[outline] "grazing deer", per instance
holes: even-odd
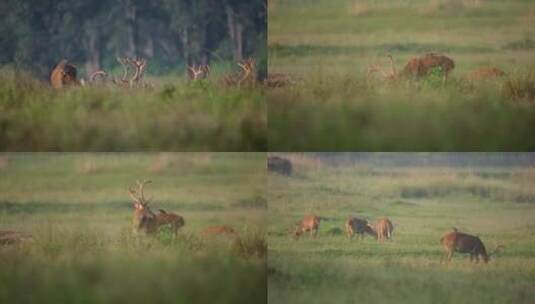
[[[221,225],[219,226],[215,226],[209,227],[205,229],[201,232],[202,235],[207,236],[222,235],[237,236],[237,232],[236,231],[233,227],[225,225]]]
[[[264,85],[270,88],[277,88],[295,84],[301,79],[296,79],[296,78],[288,74],[280,73],[271,73],[267,75],[267,76],[264,80]]]
[[[306,215],[303,219],[303,220],[298,223],[297,224],[294,234],[294,238],[297,239],[304,233],[308,231],[310,232],[310,236],[315,238],[317,236],[320,222],[320,218],[314,215]]]
[[[180,215],[160,209],[158,214],[153,213],[148,205],[149,201],[145,199],[143,190],[145,185],[152,181],[137,181],[138,189],[136,192],[132,187],[129,189],[129,193],[134,203],[134,211],[133,224],[135,232],[143,232],[147,234],[154,234],[160,226],[166,225],[170,225],[175,239],[178,229],[185,225],[184,220]]]
[[[456,228],[453,228],[453,231],[446,234],[440,239],[440,241],[444,249],[447,260],[450,262],[453,255],[456,251],[460,253],[470,253],[470,263],[475,259],[475,263],[479,263],[480,256],[486,264],[492,255],[498,252],[504,246],[498,245],[491,254],[487,254],[486,248],[482,242],[479,237],[459,232]]]
[[[497,68],[489,67],[482,67],[484,68],[479,68],[472,71],[466,76],[467,79],[471,81],[475,81],[490,80],[502,77],[506,75],[507,74],[503,71]]]
[[[191,66],[187,66],[189,79],[193,81],[205,79],[209,76],[210,70],[209,66],[204,64],[200,65],[195,65],[195,64]]]
[[[76,67],[68,63],[67,59],[62,59],[52,70],[50,74],[50,83],[52,87],[56,89],[60,89],[66,86],[73,86],[82,84],[77,79],[77,71]]]
[[[363,238],[365,233],[369,233],[368,221],[363,219],[353,217],[349,217],[346,221],[345,224],[345,228],[348,239],[352,239],[355,233],[359,234],[361,239]]]
[[[432,70],[436,68],[440,68],[443,75],[443,83],[445,84],[448,76],[450,72],[454,69],[455,65],[453,60],[446,56],[439,54],[433,53],[429,53],[419,57],[413,58],[408,62],[400,73],[400,76],[416,78],[420,78],[425,76],[429,74]]]
[[[368,224],[365,232],[375,237],[379,242],[383,242],[385,239],[390,240],[392,239],[393,233],[393,225],[389,219],[387,218],[382,218],[378,220],[376,224],[372,226]]]

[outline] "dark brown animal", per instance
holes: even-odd
[[[454,61],[448,57],[440,54],[432,53],[427,54],[419,57],[413,58],[408,62],[400,73],[400,76],[407,77],[415,78],[417,79],[428,75],[434,68],[439,68],[443,74],[443,82],[446,83],[449,73],[454,69],[455,65]]]
[[[465,253],[470,254],[470,259],[471,263],[475,258],[475,262],[478,263],[480,256],[486,264],[490,258],[490,257],[498,251],[498,250],[504,246],[497,246],[493,253],[487,254],[486,248],[482,242],[479,237],[459,232],[454,227],[453,231],[446,234],[440,239],[441,244],[444,249],[447,260],[450,262],[454,252]]]
[[[320,222],[320,218],[314,215],[306,215],[297,225],[294,234],[294,238],[297,239],[304,233],[306,232],[310,232],[310,236],[315,238],[317,236]]]
[[[132,188],[129,189],[129,193],[134,202],[134,209],[133,224],[135,233],[142,232],[149,234],[154,234],[160,226],[168,225],[170,226],[175,237],[179,228],[185,225],[184,220],[179,214],[167,212],[163,209],[159,209],[159,213],[152,212],[148,205],[149,201],[145,199],[143,191],[144,185],[150,183],[150,181],[137,182],[138,187],[137,191]]]
[[[345,224],[345,228],[348,239],[352,239],[355,233],[359,235],[361,239],[362,238],[363,238],[365,233],[369,233],[368,222],[367,220],[362,219],[353,217],[349,217],[346,221]]]
[[[269,172],[272,172],[277,173],[283,175],[290,176],[292,173],[292,164],[290,160],[276,156],[268,156],[267,163],[267,168]]]
[[[52,70],[49,77],[51,86],[56,89],[60,89],[67,86],[73,86],[82,84],[77,79],[77,71],[76,67],[68,63],[67,59],[62,59]]]

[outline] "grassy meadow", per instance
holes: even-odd
[[[535,5],[532,1],[466,0],[417,0],[399,1],[377,0],[277,0],[270,2],[268,27],[269,73],[287,73],[295,79],[296,84],[271,90],[267,93],[269,142],[271,151],[333,151],[337,150],[382,151],[494,151],[533,150],[535,147],[530,134],[535,122],[535,30]],[[434,73],[421,81],[413,82],[403,79],[393,82],[382,79],[381,72],[367,74],[367,69],[377,64],[383,72],[390,72],[389,53],[393,56],[396,70],[400,71],[409,59],[430,52],[442,53],[456,61],[447,85],[442,85],[441,76]],[[469,72],[480,67],[496,67],[506,72],[506,77],[489,81],[468,81],[466,77]]]
[[[331,166],[305,155],[285,154],[293,161],[295,173],[292,177],[270,174],[268,184],[269,227],[268,232],[268,303],[275,303],[432,303],[531,303],[535,297],[535,224],[535,168],[531,166],[516,167],[436,166],[386,166],[362,163]],[[480,237],[490,253],[498,244],[506,246],[487,263],[471,264],[467,255],[456,253],[449,264],[442,261],[443,253],[439,239],[453,227]],[[374,223],[379,217],[388,217],[394,224],[393,240],[380,244],[371,237],[348,240],[344,231],[344,223],[348,216],[358,216]],[[296,223],[306,214],[312,213],[322,217],[318,236],[315,240],[305,236],[295,241],[291,236]]]
[[[228,72],[229,68],[213,66],[214,73],[205,81],[191,83],[183,76],[174,75],[150,77],[150,66],[145,82],[153,87],[145,89],[121,89],[110,85],[70,88],[62,90],[53,90],[48,84],[25,73],[6,68],[0,69],[0,151],[139,151],[265,151],[267,147],[267,121],[264,94],[261,88],[227,87],[220,84],[221,75]]]
[[[0,245],[0,303],[206,303],[216,299],[221,303],[238,303],[265,302],[266,292],[265,252],[266,203],[265,184],[265,155],[261,153],[245,153],[75,154],[19,154],[0,154],[0,230],[16,230],[32,235],[33,240],[16,245]],[[149,179],[153,182],[145,187],[145,196],[152,199],[151,207],[155,211],[160,207],[184,216],[185,226],[179,230],[177,239],[173,240],[169,230],[164,228],[154,237],[136,237],[132,232],[133,207],[127,191],[137,179]],[[240,232],[241,244],[226,238],[202,238],[200,232],[206,227],[222,224],[230,225]]]

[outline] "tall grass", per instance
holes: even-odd
[[[266,128],[266,108],[262,90],[257,88],[227,88],[219,85],[216,80],[197,83],[188,83],[178,78],[154,79],[152,89],[120,89],[112,87],[92,87],[74,88],[57,91],[23,73],[7,69],[1,69],[0,77],[0,149],[6,151],[126,151],[130,150],[161,151],[262,151],[267,149]]]
[[[500,303],[508,302],[529,303],[535,294],[529,283],[535,280],[535,252],[532,219],[535,214],[535,201],[515,198],[533,195],[533,168],[499,167],[387,167],[362,164],[354,165],[347,164],[334,167],[327,164],[310,167],[296,167],[295,177],[269,175],[269,220],[268,303],[319,303],[330,302],[427,303],[470,303],[477,302]],[[489,264],[471,264],[466,255],[456,254],[452,262],[445,264],[439,238],[452,227],[479,236],[490,252],[499,244],[505,245],[505,249],[492,258]],[[349,241],[343,232],[343,225],[348,216],[358,216],[372,222],[383,216],[390,218],[394,225],[393,240],[382,244],[369,237]],[[310,212],[322,217],[318,237],[314,239],[302,238],[298,241],[293,240],[290,233],[296,222]]]

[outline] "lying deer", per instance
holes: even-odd
[[[119,58],[118,56],[117,61],[123,66],[123,74],[120,78],[112,77],[111,79],[112,83],[119,87],[124,88],[136,88],[134,87],[143,88],[147,86],[143,81],[144,72],[146,68],[147,62],[144,58],[127,58],[129,57]],[[96,84],[97,78],[102,78],[105,82],[109,75],[103,70],[99,70],[90,74],[89,79],[89,84]],[[134,70],[133,74],[129,76],[131,69]]]
[[[149,201],[145,199],[143,190],[145,185],[152,181],[137,181],[138,190],[137,191],[132,188],[129,189],[129,193],[134,203],[134,209],[133,224],[135,233],[142,232],[149,234],[154,234],[160,226],[168,225],[170,226],[175,237],[179,228],[185,225],[184,220],[180,215],[166,211],[162,209],[159,209],[159,213],[155,214],[148,206]]]
[[[297,225],[294,234],[294,238],[297,239],[304,233],[306,232],[310,232],[310,236],[315,238],[317,236],[320,222],[320,218],[314,215],[306,215]]]
[[[466,77],[467,80],[472,81],[479,81],[496,79],[505,76],[506,74],[505,72],[497,68],[489,67],[484,67],[473,70]]]
[[[249,58],[237,63],[241,70],[239,74],[230,74],[224,76],[223,81],[226,86],[236,86],[240,87],[247,84],[250,85],[254,85],[256,82],[256,60],[253,58]]]
[[[195,64],[191,66],[188,66],[188,75],[191,81],[195,81],[205,79],[209,76],[210,70],[209,66],[204,64],[200,65],[195,65]]]
[[[20,232],[18,231],[8,230],[6,231],[0,231],[0,245],[10,245],[17,244],[29,241],[33,241],[33,237],[31,235]]]
[[[456,251],[460,253],[469,253],[471,263],[474,259],[478,264],[480,256],[486,264],[488,262],[491,256],[498,252],[504,246],[498,245],[492,253],[488,254],[485,247],[483,243],[479,237],[459,232],[456,228],[453,228],[453,231],[446,234],[440,239],[440,241],[444,249],[447,260],[450,261],[453,255]]]
[[[236,230],[233,227],[225,225],[221,225],[219,226],[215,226],[209,227],[203,230],[201,233],[203,236],[218,235],[223,235],[236,236],[237,234]]]

